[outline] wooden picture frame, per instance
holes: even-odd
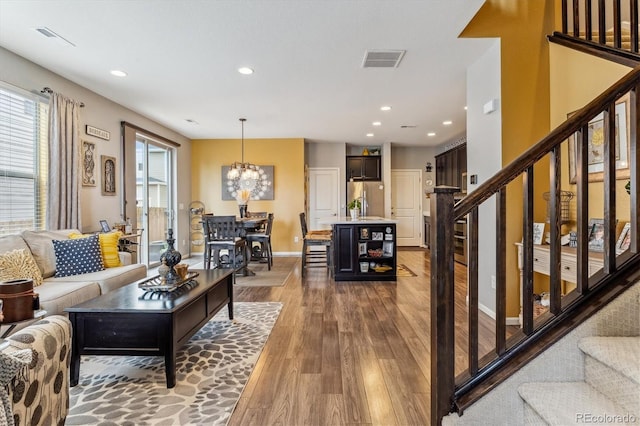
[[[107,196],[116,196],[116,181],[117,175],[116,158],[111,156],[101,155],[101,163],[102,185],[102,195]]]
[[[393,256],[394,243],[392,242],[385,241],[384,243],[383,241],[383,256],[384,256],[388,257]]]
[[[369,228],[360,228],[360,239],[363,240],[367,240],[370,238],[369,233]]]
[[[82,141],[83,164],[82,167],[82,186],[90,187],[94,187],[97,185],[96,172],[96,144],[91,142],[86,141]]]
[[[616,247],[616,254],[618,255],[629,249],[630,243],[631,234],[630,229],[630,223],[626,222],[617,240]]]
[[[366,256],[367,254],[367,243],[365,242],[360,242],[362,243],[358,243],[358,255],[361,256]]]
[[[630,146],[630,96],[627,94],[616,102],[615,108],[616,136],[616,180],[628,179],[630,175],[629,170]],[[590,121],[588,127],[589,134],[587,151],[589,156],[588,163],[588,181],[591,182],[603,181],[604,162],[603,164],[604,117],[604,113],[601,113]],[[569,173],[569,180],[571,184],[576,184],[577,150],[577,143],[578,133],[571,135],[568,139]],[[568,114],[568,118],[575,114],[574,112]]]
[[[533,223],[533,244],[537,245],[541,245],[543,241],[544,235],[545,223]]]
[[[588,250],[600,252],[604,251],[604,219],[593,219],[593,218],[589,220],[588,245]]]

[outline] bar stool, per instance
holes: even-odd
[[[303,239],[302,258],[302,269],[301,274],[303,278],[307,267],[320,267],[324,265],[331,273],[333,251],[332,230],[315,230],[309,231],[307,226],[306,215],[303,211],[300,215],[300,220]],[[325,251],[319,251],[309,250],[314,246],[325,246]]]

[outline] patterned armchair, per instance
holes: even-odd
[[[2,352],[6,354],[15,353],[30,362],[15,375],[9,382],[8,397],[8,403],[12,404],[13,418],[15,425],[63,425],[67,416],[69,405],[69,368],[72,330],[70,322],[65,316],[54,315],[45,318],[32,325],[24,328],[8,338],[9,344]]]

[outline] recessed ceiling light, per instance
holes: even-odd
[[[452,121],[450,120],[446,120],[448,121],[443,121],[443,123],[442,124],[446,126],[451,125],[452,123]]]
[[[379,121],[375,121],[371,124],[374,126],[381,126],[381,122]]]
[[[119,70],[112,70],[110,71],[111,75],[118,77],[126,77],[127,75],[127,73],[123,71]]]
[[[242,74],[247,75],[253,74],[254,70],[248,67],[240,67],[242,68],[238,68],[238,72]]]
[[[464,110],[467,110],[469,108],[466,106],[464,106]]]
[[[392,107],[390,106],[383,106],[379,109],[382,111],[388,111],[392,109]]]
[[[367,133],[366,136],[368,137],[372,137],[375,135],[372,133]]]
[[[436,133],[434,132],[430,132],[426,134],[428,135],[426,136],[432,137],[436,136]]]

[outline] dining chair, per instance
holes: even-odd
[[[302,258],[302,267],[301,274],[303,278],[307,267],[320,267],[324,265],[331,273],[333,251],[332,230],[308,230],[306,219],[306,215],[303,211],[300,215],[300,221],[303,239]],[[324,246],[325,250],[321,251],[310,249],[314,246]]]
[[[254,251],[253,243],[258,243],[261,245],[255,248],[259,250],[259,260],[266,259],[268,266],[268,270],[271,270],[271,266],[273,265],[273,261],[271,241],[271,235],[274,217],[273,213],[268,213],[265,227],[263,231],[255,232],[247,232],[246,237],[249,248],[253,255]]]
[[[205,269],[210,269],[213,261],[216,267],[227,268],[231,268],[237,271],[246,267],[248,259],[246,254],[247,242],[245,237],[241,236],[236,225],[236,220],[235,216],[211,216],[205,215],[202,222],[205,238],[205,242],[204,263]],[[228,261],[224,262],[220,253],[222,250],[226,250],[228,254]],[[234,284],[235,282],[235,273],[234,275]]]

